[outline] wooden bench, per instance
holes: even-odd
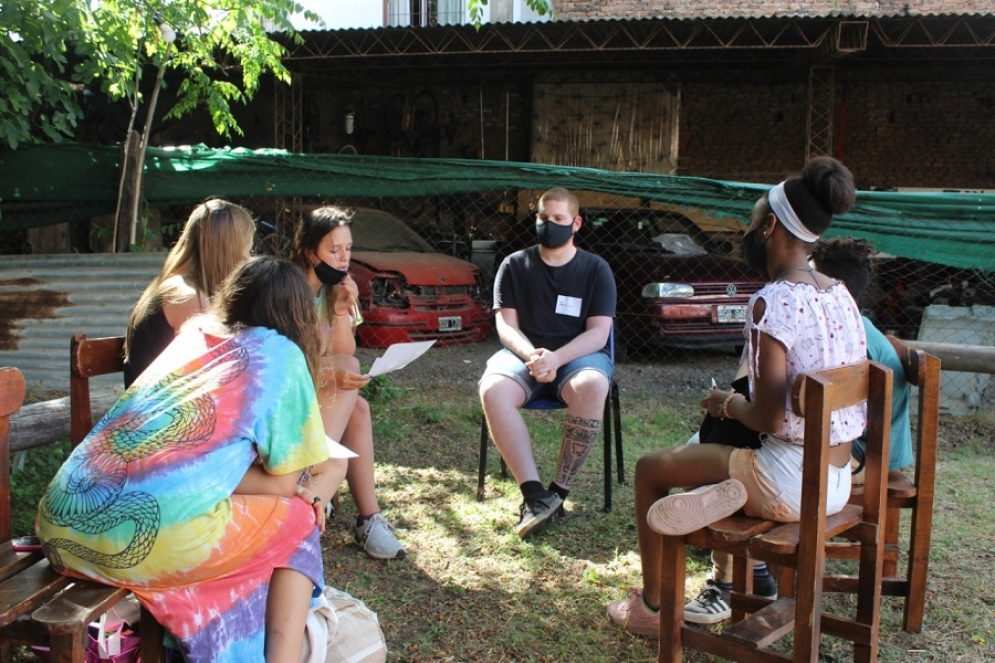
[[[84,663],[87,627],[111,607],[130,594],[127,590],[64,576],[54,571],[40,553],[13,553],[11,543],[9,482],[5,482],[0,490],[0,562],[4,570],[0,575],[0,659],[5,663],[10,660],[12,644],[49,646],[51,663]],[[90,408],[89,377],[122,371],[123,362],[123,338],[86,340],[82,335],[73,338],[71,348],[71,437],[74,448],[93,427]],[[22,404],[24,393],[23,377],[17,369],[9,368],[0,371],[0,470],[9,473],[9,418]],[[166,651],[162,644],[163,628],[143,609],[141,619],[142,646],[141,657],[145,663],[166,663]]]
[[[83,663],[85,638],[87,625],[128,593],[124,590],[72,579],[53,571],[40,552],[17,552],[12,549],[10,483],[5,480],[0,485],[0,600],[0,661],[12,661],[12,644],[50,646],[52,663]],[[10,476],[9,449],[10,437],[9,420],[22,404],[25,392],[23,375],[15,368],[1,368],[0,373],[0,470],[5,478]],[[75,602],[75,619],[63,621],[64,627],[52,630],[34,618],[34,613],[53,602],[60,604],[77,596],[86,591],[86,600]]]

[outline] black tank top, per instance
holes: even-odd
[[[167,320],[160,305],[154,313],[144,318],[132,333],[131,348],[127,359],[124,364],[124,383],[126,390],[174,339],[175,333]]]

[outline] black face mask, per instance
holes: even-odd
[[[315,274],[321,283],[327,286],[334,286],[340,283],[348,274],[348,270],[339,270],[320,260],[314,267]]]
[[[573,235],[573,223],[564,226],[551,221],[542,222],[537,220],[536,227],[536,234],[539,242],[543,247],[551,249],[557,248],[564,245]]]
[[[766,242],[760,243],[756,240],[759,234],[755,231],[749,231],[743,237],[742,242],[744,259],[749,267],[766,275],[767,271],[767,251]]]

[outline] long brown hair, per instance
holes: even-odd
[[[304,275],[295,264],[286,259],[267,255],[253,258],[240,265],[221,286],[212,304],[212,311],[231,334],[249,327],[264,327],[274,330],[296,344],[302,350],[316,388],[320,365],[321,341],[314,332],[317,322],[312,293]]]
[[[291,253],[291,259],[306,273],[313,268],[309,255],[317,252],[323,238],[336,228],[351,225],[354,209],[325,205],[314,210],[302,218],[295,231],[294,241]],[[325,318],[330,321],[334,316],[334,302],[331,297],[325,297]]]
[[[157,312],[164,302],[172,301],[178,294],[174,288],[164,283],[177,274],[210,300],[223,281],[244,259],[244,248],[253,237],[255,228],[251,214],[245,208],[220,199],[210,199],[198,205],[191,213],[180,237],[168,254],[161,271],[145,290],[133,309],[127,328],[125,345],[126,355],[130,353],[134,331],[143,320]]]

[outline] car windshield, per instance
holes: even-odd
[[[708,253],[694,238],[692,233],[695,228],[690,220],[666,214],[641,213],[634,210],[621,212],[597,212],[590,214],[589,219],[593,244],[603,247],[610,246],[617,249],[662,251],[682,255],[704,255]]]
[[[430,253],[435,251],[431,245],[400,219],[387,212],[369,209],[357,209],[352,218],[353,251],[408,252]]]
[[[684,233],[663,233],[655,237],[651,240],[658,244],[671,253],[682,255],[705,255],[708,253],[704,248],[700,246],[688,235]]]

